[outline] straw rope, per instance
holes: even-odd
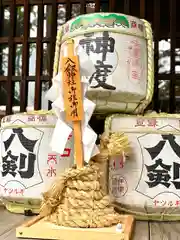
[[[53,73],[53,77],[55,77],[57,75],[59,66],[60,52],[61,41],[62,35],[62,27],[60,27],[60,29],[58,31],[56,39],[55,54],[54,58]]]
[[[28,115],[55,115],[54,111],[52,110],[39,110],[35,111],[31,111],[20,113],[15,114],[17,115],[21,114]]]
[[[121,132],[115,133],[106,132],[102,134],[101,139],[102,143],[101,144],[101,152],[104,149],[106,149],[108,154],[107,157],[109,156],[113,156],[120,155],[124,153],[129,154],[130,150],[130,146],[129,143],[128,138],[125,134]]]
[[[180,220],[180,214],[173,213],[174,210],[177,210],[177,206],[176,208],[169,208],[171,209],[165,208],[161,211],[163,212],[157,213],[146,213],[129,209],[127,207],[123,206],[120,204],[115,202],[115,203],[112,204],[115,208],[116,211],[122,213],[122,212],[127,214],[131,214],[137,219],[135,220],[148,221],[146,220],[151,221],[149,220],[156,221],[176,221]],[[165,213],[169,210],[171,212],[167,213]],[[157,209],[156,212],[158,211]]]
[[[152,30],[151,26],[149,22],[143,19],[142,20],[144,23],[146,33],[147,43],[148,57],[148,61],[147,68],[148,66],[147,77],[147,91],[145,99],[143,100],[142,101],[136,109],[135,109],[134,113],[137,114],[143,113],[145,109],[150,103],[152,99],[154,90],[154,62],[153,45],[153,41]]]
[[[111,126],[113,119],[114,118],[122,116],[119,114],[113,114],[109,116],[105,119],[104,127],[105,125],[104,129],[106,134],[107,134],[108,136],[111,131]]]
[[[9,129],[14,128],[12,129],[25,128],[32,128],[36,127],[41,128],[55,128],[55,124],[43,124],[45,125],[36,123],[34,124],[25,124],[27,125],[23,124],[9,124],[6,126],[2,126],[0,129],[1,130]]]
[[[40,211],[40,216],[46,217],[46,221],[50,221],[58,225],[73,227],[91,228],[111,226],[120,222],[121,222],[121,216],[115,212],[111,204],[109,196],[102,190],[101,179],[102,174],[98,165],[108,161],[108,154],[119,154],[125,151],[129,151],[129,147],[127,139],[123,134],[119,135],[113,134],[110,136],[101,135],[101,143],[100,145],[101,153],[93,158],[88,165],[81,169],[73,168],[69,169],[57,179],[49,190],[43,194],[43,199]],[[120,136],[121,140],[118,140]]]
[[[40,204],[41,206],[41,200],[39,199],[21,199],[20,202],[18,200],[9,198],[7,199],[3,197],[1,201],[2,201],[2,203],[6,208],[9,211],[13,213],[19,213],[24,214],[26,211],[26,215],[28,210],[29,214],[29,215],[34,214],[39,214]]]
[[[73,227],[91,228],[100,227],[110,226],[119,223],[121,219],[119,214],[115,212],[112,206],[110,206],[110,201],[109,197],[102,192],[99,184],[100,178],[99,168],[91,162],[90,165],[85,167],[81,169],[70,169],[63,174],[54,184],[49,191],[43,194],[43,200],[42,205],[40,211],[40,216],[47,216],[46,220],[50,221],[58,225]]]

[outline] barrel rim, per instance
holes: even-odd
[[[7,122],[6,121],[7,118],[12,116],[15,117],[15,116],[19,117],[22,116],[20,117],[27,116],[37,115],[41,116],[42,115],[55,116],[55,114],[53,110],[39,110],[35,111],[25,112],[21,112],[13,114],[12,114],[5,116],[1,119],[1,123]]]
[[[62,30],[62,41],[64,42],[66,38],[75,37],[91,32],[99,32],[104,31],[104,24],[106,27],[106,31],[117,33],[126,34],[142,38],[146,38],[146,30],[144,29],[142,30],[141,31],[139,27],[135,28],[130,27],[130,22],[129,22],[131,19],[137,22],[137,25],[142,24],[140,25],[144,26],[144,21],[141,19],[134,16],[118,13],[100,12],[95,13],[83,14],[75,17],[64,23],[61,28]],[[108,18],[113,20],[113,16],[114,17],[124,18],[119,22],[114,20],[111,24],[106,23],[108,22],[101,23],[97,21],[96,15],[103,19]],[[93,15],[95,20],[93,27],[92,20],[87,18],[93,18]],[[115,21],[116,26],[112,27],[113,26]],[[118,27],[118,23],[120,27]],[[96,26],[99,25],[98,27]],[[121,26],[123,25],[124,27]],[[112,26],[110,27],[107,26]]]
[[[94,15],[100,15],[98,14],[106,16],[111,15],[123,16],[129,18],[133,18],[142,23],[143,25],[143,21],[142,19],[135,16],[122,13],[110,12],[93,12],[95,13],[82,14],[74,17],[69,20],[65,23],[62,25],[70,24],[68,23],[74,22],[72,21],[79,19],[77,18],[88,17]]]

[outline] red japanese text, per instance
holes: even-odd
[[[138,118],[137,118],[136,122],[135,127],[157,127],[158,126],[157,121],[155,118],[150,119]]]
[[[112,179],[112,193],[114,197],[117,197],[124,196],[127,190],[127,184],[126,180],[122,177],[118,176],[114,176]]]
[[[47,116],[45,115],[36,115],[38,116],[34,115],[29,115],[28,118],[28,123],[29,121],[34,122],[32,121],[46,122],[47,120]]]
[[[25,189],[19,188],[8,188],[4,187],[4,191],[5,195],[14,195],[23,196],[24,194]]]
[[[56,169],[57,159],[57,155],[53,153],[54,154],[48,154],[48,158],[47,163],[49,167],[47,170],[47,174],[46,175],[47,177],[51,177],[56,176]]]
[[[180,207],[180,200],[159,200],[155,199],[153,202],[154,206],[157,207]]]
[[[56,175],[56,169],[53,167],[51,165],[47,171],[47,177],[55,177]]]
[[[56,170],[57,160],[59,160],[59,158],[66,157],[70,157],[71,153],[71,148],[65,148],[63,154],[61,154],[49,153],[48,156],[47,162],[49,169],[48,167],[46,176],[48,177],[52,177],[56,176]],[[72,137],[72,134],[70,134],[68,138],[69,141]]]
[[[113,163],[112,170],[118,170],[124,167],[125,158],[124,154],[121,155],[117,157],[118,158],[113,159]]]
[[[131,21],[131,28],[137,28],[137,24],[136,21],[132,20],[134,21]]]
[[[48,160],[47,161],[48,165],[52,163],[53,164],[57,164],[57,155],[53,153],[54,154],[48,154]]]

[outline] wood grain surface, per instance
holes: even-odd
[[[132,240],[180,240],[180,222],[163,222],[159,223],[155,222],[148,222],[136,221],[132,237]],[[22,215],[9,213],[4,207],[0,207],[0,240],[17,240],[16,236],[15,235],[15,231],[16,227],[20,226],[23,222],[28,220],[28,217],[26,217]],[[33,239],[28,239],[31,240]]]

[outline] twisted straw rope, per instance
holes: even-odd
[[[150,103],[152,99],[154,90],[154,62],[153,45],[153,41],[152,30],[151,26],[149,22],[143,19],[141,20],[144,22],[146,34],[147,41],[148,57],[148,65],[147,88],[146,98],[143,100],[142,101],[139,105],[135,110],[134,113],[137,114],[143,113],[145,109]]]
[[[60,49],[62,36],[62,27],[60,27],[60,29],[58,31],[56,39],[55,54],[54,58],[53,73],[53,77],[55,77],[57,75],[59,66],[60,53]]]
[[[47,218],[45,219],[59,225],[73,227],[102,227],[111,226],[121,221],[121,216],[115,212],[113,207],[111,205],[109,197],[102,189],[101,180],[101,173],[98,165],[107,162],[109,154],[113,155],[120,154],[129,150],[127,139],[123,134],[111,134],[108,136],[105,135],[101,136],[101,141],[100,145],[101,153],[90,160],[89,165],[81,169],[71,168],[59,177],[49,190],[43,194],[43,199],[40,211],[40,215]]]
[[[100,176],[99,169],[96,162],[91,161],[89,165],[81,169],[70,169],[65,172],[53,185],[49,191],[43,194],[43,198],[42,205],[40,211],[40,215],[46,217],[45,219],[54,223],[60,225],[71,227],[89,227],[93,228],[110,226],[117,223],[121,221],[120,215],[115,212],[113,207],[110,205],[110,201],[109,197],[104,194],[101,188],[100,183]]]
[[[142,208],[142,213],[141,211],[131,210],[133,209],[128,209],[128,206],[122,206],[121,204],[117,203],[113,203],[112,205],[114,206],[117,211],[122,213],[122,212],[127,214],[131,214],[138,220],[143,220],[150,221],[148,220],[157,221],[179,221],[180,219],[180,214],[178,213],[174,213],[174,211],[177,211],[177,207],[171,208],[170,209],[166,208],[161,209],[157,209],[156,212],[160,211],[162,212],[156,213],[147,213],[147,208]],[[145,210],[146,212],[146,213],[144,212]]]

